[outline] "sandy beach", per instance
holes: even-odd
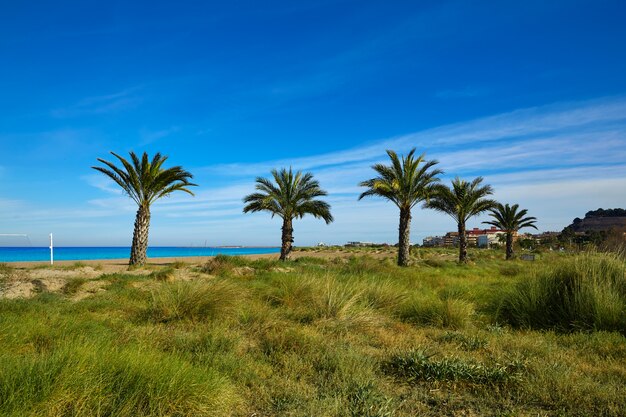
[[[105,271],[116,272],[128,269],[128,258],[124,259],[111,259],[55,261],[53,266],[50,265],[49,261],[29,261],[7,262],[7,264],[14,268],[31,269],[29,268],[48,266],[51,268],[58,267],[66,267],[78,264],[94,267],[101,267]],[[193,257],[149,258],[146,266],[165,266],[177,262],[184,262],[190,264],[203,264],[214,256],[191,256]],[[248,259],[278,258],[279,254],[261,254],[239,255],[244,256]]]

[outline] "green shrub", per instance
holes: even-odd
[[[511,326],[541,329],[555,329],[561,331],[594,330],[619,331],[626,335],[626,263],[618,257],[610,254],[579,254],[574,258],[560,261],[556,266],[542,270],[523,280],[503,295],[497,311],[497,319],[508,322]]]

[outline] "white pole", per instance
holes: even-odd
[[[50,252],[50,265],[52,265],[54,264],[53,249],[53,235],[54,234],[50,233],[50,248],[49,246]]]

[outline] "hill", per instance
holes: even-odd
[[[617,208],[613,209],[606,209],[599,208],[599,209],[587,212],[583,219],[575,218],[571,224],[565,228],[575,232],[593,232],[608,231],[612,229],[617,229],[626,228],[626,209]]]

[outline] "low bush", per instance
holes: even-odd
[[[518,327],[542,329],[555,329],[561,331],[595,330],[618,331],[626,335],[626,263],[617,256],[609,254],[580,254],[574,258],[563,260],[554,266],[539,271],[521,281],[511,289],[497,296],[502,298],[497,307],[497,319]]]
[[[215,275],[221,275],[232,270],[235,267],[245,265],[246,261],[242,257],[236,256],[218,255],[208,260],[202,267],[201,271],[208,274]]]

